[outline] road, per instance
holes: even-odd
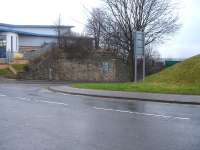
[[[12,84],[0,83],[0,150],[200,150],[200,106],[191,105],[171,104],[148,102],[119,100],[81,96],[68,95],[60,93],[55,93],[47,90],[47,84]]]

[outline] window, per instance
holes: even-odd
[[[6,46],[6,37],[2,36],[0,36],[0,48],[5,48]]]

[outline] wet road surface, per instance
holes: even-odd
[[[46,89],[47,85],[37,84],[0,84],[0,150],[200,150],[200,106],[190,105],[170,104],[136,101],[130,101],[80,96],[68,95],[60,93],[55,93]]]

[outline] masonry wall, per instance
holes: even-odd
[[[53,68],[53,73],[52,75],[53,79],[58,80],[63,79],[63,80],[82,81],[115,81],[115,69],[114,60],[112,61],[97,62],[93,60],[59,60],[57,63],[55,68]]]
[[[24,75],[23,73],[23,78],[29,79],[40,80],[56,80],[75,81],[81,81],[102,82],[114,82],[129,81],[128,71],[126,65],[121,62],[120,60],[116,59],[112,59],[104,57],[98,57],[83,59],[68,59],[63,56],[63,58],[61,54],[58,56],[60,57],[53,60],[49,57],[41,60],[37,63],[32,63],[34,64],[30,65],[28,70]]]
[[[47,37],[31,36],[22,36],[22,34],[19,38],[19,46],[22,47],[39,47],[43,45],[45,43],[49,43],[56,42],[56,38],[54,37]]]

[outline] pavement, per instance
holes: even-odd
[[[80,95],[90,96],[97,97],[110,98],[126,100],[133,100],[150,101],[155,102],[174,103],[183,104],[200,105],[200,96],[188,95],[184,95],[166,94],[158,94],[148,93],[130,92],[111,91],[97,90],[84,89],[74,88],[66,85],[62,86],[50,86],[49,89],[55,92],[60,92],[69,94]]]
[[[54,86],[54,83],[36,83],[32,84],[18,83],[0,83],[0,150],[148,150],[199,150],[200,144],[200,105],[185,105],[154,102],[133,100],[129,101],[123,100],[119,101],[111,98],[95,97],[65,94],[48,90],[48,86]]]

